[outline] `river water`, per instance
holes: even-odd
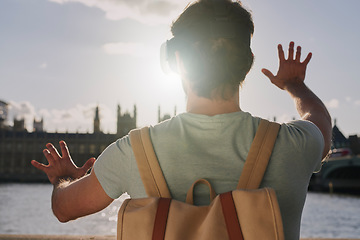
[[[48,184],[0,184],[0,234],[44,234],[75,235],[116,235],[116,230],[117,212],[123,200],[126,196],[116,200],[108,207],[99,213],[67,223],[59,223],[56,218],[52,215],[50,203],[50,198],[52,190],[52,185]],[[319,193],[309,193],[307,199],[302,220],[301,237],[304,238],[316,237],[327,238],[360,238],[360,197],[344,195],[334,195]]]

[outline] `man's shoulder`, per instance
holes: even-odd
[[[321,132],[316,125],[308,121],[302,120],[298,120],[282,124],[276,144],[274,150],[273,155],[276,157],[298,164],[305,164],[311,166],[311,171],[314,171],[315,166],[317,168],[319,167],[317,166],[321,161],[322,152],[324,147],[324,139]],[[292,161],[289,160],[291,157]]]
[[[288,135],[289,137],[305,139],[310,138],[317,141],[321,142],[325,142],[322,134],[319,128],[313,123],[309,121],[305,120],[296,120],[290,122],[281,124],[281,129],[280,134],[284,135]]]

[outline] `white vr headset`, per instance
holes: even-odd
[[[175,39],[173,38],[169,40],[168,40],[161,45],[160,50],[160,64],[163,72],[167,74],[169,74],[172,72],[178,72],[177,69],[177,65],[175,56],[175,52],[176,50],[171,47],[171,40]]]
[[[229,11],[226,4],[226,1],[222,0],[213,0],[214,16],[211,20],[204,22],[194,23],[194,25],[186,31],[182,32],[181,36],[175,36],[161,45],[160,50],[160,62],[163,73],[178,72],[175,52],[191,48],[193,43],[202,39],[216,38],[238,39],[243,42],[246,41],[249,45],[250,43],[251,32],[247,34],[247,29],[240,21],[234,20],[230,20],[228,16]]]

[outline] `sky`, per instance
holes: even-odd
[[[100,107],[101,129],[107,133],[114,133],[116,129],[116,110],[119,103],[123,113],[127,111],[132,113],[135,104],[137,108],[137,123],[139,127],[157,123],[158,106],[163,114],[174,115],[175,107],[177,113],[185,112],[186,97],[183,93],[179,76],[162,74],[159,58],[161,44],[171,37],[170,28],[172,21],[177,18],[189,2],[187,0],[0,0],[0,100],[10,103],[8,120],[11,125],[14,118],[25,118],[27,130],[31,131],[33,119],[44,119],[44,128],[51,132],[92,132],[95,106]],[[294,104],[287,93],[276,88],[261,72],[261,68],[267,68],[276,73],[278,65],[276,45],[280,43],[286,47],[291,40],[303,47],[303,58],[309,52],[313,53],[307,72],[305,82],[324,102],[340,130],[346,135],[360,134],[360,85],[358,68],[360,67],[360,32],[357,27],[360,23],[360,1],[356,0],[305,0],[299,1],[277,0],[243,0],[243,5],[252,12],[255,28],[251,46],[255,57],[255,62],[240,92],[240,105],[242,110],[264,118],[285,122],[298,117]]]

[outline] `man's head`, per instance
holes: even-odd
[[[240,2],[232,2],[229,0],[200,0],[195,3],[188,6],[186,9],[173,24],[171,30],[173,34],[174,38],[168,41],[168,51],[171,58],[175,58],[175,53],[177,50],[184,66],[185,74],[186,79],[190,82],[192,88],[196,93],[199,96],[211,99],[218,97],[225,99],[232,97],[250,69],[253,61],[253,55],[250,46],[250,39],[254,30],[254,26],[250,13],[242,7]],[[172,68],[176,69],[176,64],[173,63]]]

